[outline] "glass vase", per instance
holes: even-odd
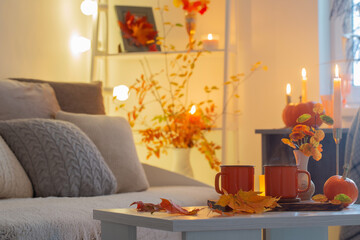
[[[194,37],[196,30],[196,26],[197,12],[195,11],[190,11],[192,12],[185,11],[185,24],[187,33],[189,37],[189,50],[193,50],[194,44]]]

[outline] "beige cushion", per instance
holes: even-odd
[[[102,89],[102,82],[83,83],[71,82],[59,82],[40,80],[36,79],[20,78],[10,78],[22,82],[47,83],[54,89],[56,97],[59,103],[61,110],[68,112],[76,113],[97,114],[105,114],[105,109],[103,100]]]
[[[18,161],[13,153],[0,135],[0,198],[25,198],[33,196],[33,189],[30,181],[22,166]]]
[[[24,83],[16,81],[4,79],[5,80],[0,80],[0,120],[5,120],[25,118],[54,118],[55,113],[60,110],[60,108],[55,96],[53,89],[47,84],[29,83]]]
[[[95,144],[101,153],[109,167],[115,176],[118,185],[117,192],[129,192],[146,190],[149,186],[147,179],[141,164],[138,158],[130,126],[126,119],[119,117],[114,117],[98,115],[75,114],[59,111],[56,116],[56,119],[68,121],[78,126],[82,131],[86,133]]]

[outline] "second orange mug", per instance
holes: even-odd
[[[311,178],[309,172],[302,170],[298,170],[296,166],[264,166],[265,174],[265,192],[266,196],[280,197],[283,199],[292,199],[297,197],[299,193],[306,192],[310,187],[310,180]],[[306,174],[308,178],[307,187],[304,189],[298,189],[298,174]]]
[[[215,179],[215,190],[220,194],[224,194],[224,190],[230,194],[236,194],[240,189],[244,191],[254,191],[254,166],[236,165],[221,165],[221,172],[217,173]],[[221,190],[219,183],[221,176]]]

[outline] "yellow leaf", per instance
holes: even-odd
[[[316,194],[318,195],[314,195],[312,198],[313,201],[318,202],[327,202],[328,200],[328,199],[325,195],[321,194]]]

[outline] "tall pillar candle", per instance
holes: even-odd
[[[288,83],[286,87],[286,101],[287,105],[291,103],[291,85]]]
[[[336,128],[341,128],[342,126],[342,114],[341,107],[342,109],[341,92],[341,79],[339,76],[339,69],[337,64],[335,67],[335,77],[333,80],[334,94],[333,92],[334,99],[333,104],[333,109],[334,123],[333,127]]]
[[[303,103],[307,102],[307,82],[306,69],[304,68],[302,68],[302,98],[301,98]]]

